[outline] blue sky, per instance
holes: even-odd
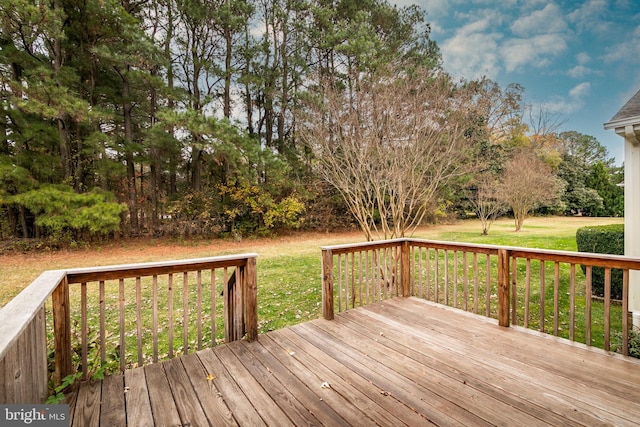
[[[443,59],[444,68],[453,75],[468,79],[486,76],[504,86],[510,83],[520,83],[525,89],[524,96],[527,102],[560,114],[565,123],[560,130],[573,130],[596,137],[604,145],[620,165],[623,161],[623,139],[611,131],[604,131],[603,126],[640,88],[640,2],[636,0],[596,0],[572,1],[517,0],[389,0],[400,6],[416,4],[427,12],[427,20],[432,26],[431,38],[438,43]]]

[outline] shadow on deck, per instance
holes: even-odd
[[[238,341],[112,376],[101,382],[82,384],[71,404],[72,426],[207,425],[281,426],[292,425],[528,425],[636,425],[640,419],[640,365],[638,361],[518,327],[506,328],[498,326],[497,321],[412,297],[398,298],[337,314],[334,321],[319,319],[262,335],[254,342]]]

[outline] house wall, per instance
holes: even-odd
[[[624,223],[625,233],[625,256],[640,257],[640,145],[634,133],[633,135],[626,134],[625,139],[625,183],[624,192],[625,202],[624,213],[625,219]],[[629,302],[629,309],[633,314],[633,325],[640,328],[640,272],[636,271],[630,271]]]

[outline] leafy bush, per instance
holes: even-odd
[[[594,253],[624,255],[624,224],[613,224],[604,226],[584,227],[577,230],[576,235],[576,239],[578,251]],[[604,297],[604,268],[598,267],[592,268],[592,294],[600,297]],[[622,270],[618,269],[611,269],[611,297],[618,300],[622,299]],[[582,269],[586,273],[586,268],[583,264]]]

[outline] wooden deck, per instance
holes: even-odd
[[[332,321],[320,319],[259,336],[256,342],[239,341],[110,377],[99,383],[82,385],[71,407],[73,426],[156,426],[363,425],[411,426],[426,425],[554,425],[601,425],[638,426],[640,420],[640,361],[608,355],[601,351],[516,327],[500,328],[496,321],[413,298],[397,298],[340,314]]]

